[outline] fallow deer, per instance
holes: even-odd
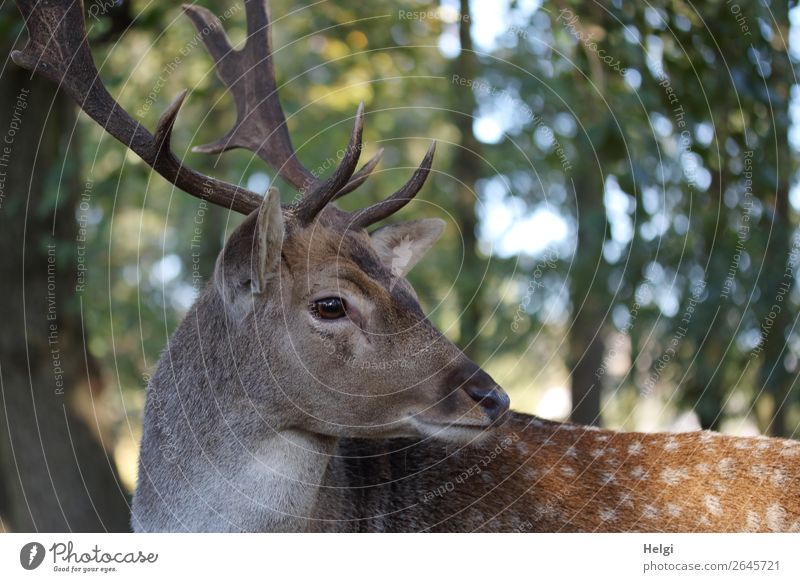
[[[243,49],[234,51],[218,19],[201,7],[184,7],[215,62],[219,76],[233,94],[239,116],[233,129],[218,142],[195,149],[216,154],[239,146],[259,155],[304,196],[283,208],[274,188],[263,196],[185,168],[170,150],[170,134],[185,94],[178,95],[151,135],[119,106],[102,85],[89,50],[81,3],[75,0],[17,0],[31,36],[24,50],[13,53],[15,62],[59,84],[96,121],[165,178],[192,195],[248,216],[220,252],[213,277],[172,337],[148,386],[138,485],[133,504],[132,526],[136,531],[800,531],[800,443],[789,440],[729,437],[713,433],[657,434],[622,433],[544,420],[508,411],[509,399],[499,386],[427,321],[405,276],[442,232],[443,221],[428,219],[366,229],[406,205],[422,187],[432,164],[433,145],[408,183],[385,201],[349,214],[331,203],[363,183],[377,164],[379,154],[355,173],[361,147],[363,108],[359,106],[350,142],[339,167],[323,182],[301,164],[295,154],[278,99],[272,61],[268,13],[263,0],[245,0],[248,38]]]

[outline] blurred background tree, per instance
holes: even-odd
[[[797,215],[800,199],[796,178],[798,89],[794,72],[798,10],[785,2],[657,0],[651,3],[506,0],[327,2],[307,6],[285,0],[273,0],[275,60],[284,108],[300,158],[310,168],[322,165],[346,139],[357,102],[366,102],[365,157],[385,147],[385,158],[370,185],[342,202],[348,210],[378,199],[403,183],[433,138],[439,142],[432,179],[403,218],[435,214],[449,221],[445,238],[410,275],[432,320],[509,390],[516,410],[629,430],[712,428],[742,434],[759,432],[797,437],[800,418],[798,363]],[[0,206],[5,244],[0,371],[3,407],[0,455],[0,519],[9,530],[127,528],[126,495],[133,489],[145,386],[167,339],[209,276],[220,245],[241,219],[178,192],[56,94],[52,85],[31,80],[7,59],[2,74],[1,133],[10,127],[19,91],[27,87],[31,94]],[[92,45],[103,80],[122,105],[149,128],[180,89],[191,90],[175,127],[174,148],[193,168],[264,192],[274,176],[246,151],[214,157],[191,153],[190,147],[217,138],[233,124],[234,109],[180,5],[123,0],[115,4],[86,2]],[[48,243],[57,242],[57,305],[68,400],[53,399],[53,359],[46,344]],[[220,15],[235,42],[244,41],[243,9],[235,0],[200,1]],[[5,54],[26,37],[17,11],[7,3],[0,8]],[[76,291],[79,257],[83,257],[85,285]],[[75,500],[72,514],[57,509],[65,498]],[[32,504],[21,491],[41,493]],[[287,202],[295,195],[278,181]],[[48,466],[60,472],[46,482]]]

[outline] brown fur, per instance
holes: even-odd
[[[309,527],[325,531],[369,531],[682,532],[800,531],[800,442],[783,439],[732,437],[704,431],[678,434],[623,433],[539,419],[515,413],[493,438],[473,446],[455,447],[431,441],[343,441],[329,471],[318,508],[318,520],[312,520]]]

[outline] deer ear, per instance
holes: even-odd
[[[258,210],[248,216],[227,241],[217,260],[214,276],[215,286],[229,308],[238,317],[244,317],[254,306],[253,295],[265,292],[268,282],[279,269],[284,228],[279,195],[277,189],[270,189],[265,196]]]
[[[251,289],[253,293],[263,293],[266,288],[268,279],[276,272],[280,261],[282,244],[284,233],[284,226],[279,193],[276,188],[270,188],[259,208],[255,230],[255,237],[252,257],[255,262],[252,266],[253,275],[251,279]]]
[[[445,222],[437,217],[410,221],[382,227],[371,233],[371,240],[374,248],[384,264],[391,272],[394,277],[403,277],[417,264],[438,239],[444,230]]]

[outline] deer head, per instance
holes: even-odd
[[[371,233],[353,225],[353,216],[332,206],[325,207],[310,224],[280,206],[277,190],[271,189],[262,205],[232,234],[218,259],[212,291],[222,299],[233,357],[244,378],[253,378],[251,386],[244,380],[244,399],[274,413],[273,425],[281,428],[296,427],[331,436],[417,436],[421,434],[461,441],[473,440],[508,409],[508,399],[492,379],[439,333],[424,316],[414,291],[403,276],[437,240],[444,227],[443,221],[433,218],[384,226]],[[268,381],[270,371],[278,382]]]
[[[389,225],[370,232],[366,229],[405,206],[422,187],[430,171],[435,143],[406,185],[381,202],[349,214],[331,203],[361,185],[379,162],[380,152],[356,172],[362,146],[363,104],[358,108],[351,137],[340,164],[328,180],[321,180],[300,163],[291,143],[278,97],[272,61],[269,17],[263,0],[245,0],[248,38],[243,50],[233,50],[220,21],[206,9],[195,6],[184,7],[214,60],[219,77],[234,94],[238,121],[224,138],[194,150],[212,154],[243,147],[257,154],[302,195],[297,202],[283,207],[275,188],[263,196],[185,168],[169,148],[171,131],[186,93],[180,93],[161,118],[152,135],[122,109],[102,86],[87,44],[82,8],[78,1],[19,0],[31,38],[25,49],[12,55],[15,62],[62,85],[82,109],[165,178],[192,195],[247,215],[219,255],[213,280],[187,319],[204,322],[202,331],[175,333],[168,351],[184,355],[198,350],[232,373],[227,379],[239,388],[221,392],[220,405],[229,409],[245,405],[264,411],[272,429],[298,429],[335,437],[429,436],[469,443],[502,418],[509,407],[508,397],[496,383],[430,324],[405,276],[443,232],[444,222],[434,218]]]

